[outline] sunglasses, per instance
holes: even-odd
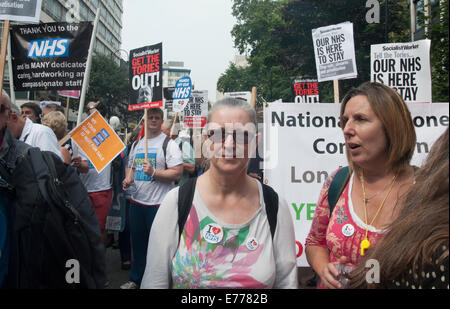
[[[242,130],[227,130],[227,131],[223,128],[219,128],[221,129],[214,129],[208,130],[207,134],[208,138],[209,139],[214,143],[225,143],[227,137],[231,135],[233,138],[233,142],[236,144],[242,145],[246,145],[254,138],[255,134],[251,132]]]

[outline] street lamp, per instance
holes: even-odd
[[[117,55],[118,51],[120,55],[119,58],[119,59],[125,61],[123,62],[128,62],[129,56],[129,54],[127,50],[123,49],[122,50],[121,48],[116,50],[112,53],[115,55]],[[120,52],[124,52],[126,56],[125,60],[120,53]],[[123,61],[120,61],[120,65],[121,63]]]

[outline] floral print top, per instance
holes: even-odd
[[[293,222],[286,202],[280,198],[276,229],[273,240],[266,214],[261,185],[259,184],[261,207],[245,224],[229,224],[218,219],[206,206],[197,190],[195,192],[192,206],[179,241],[178,236],[177,209],[178,187],[171,191],[161,205],[153,224],[149,240],[146,269],[140,288],[180,288],[184,289],[205,288],[239,288],[252,289],[275,288],[297,288],[297,273]]]
[[[336,262],[341,256],[347,257],[347,262],[352,266],[356,266],[361,258],[360,251],[360,243],[365,238],[366,228],[367,225],[355,213],[350,195],[352,189],[353,179],[353,173],[339,198],[330,217],[328,198],[328,192],[332,179],[338,170],[336,170],[325,182],[322,188],[316,208],[310,231],[305,242],[305,246],[317,246],[327,248],[330,255],[330,263]],[[368,228],[368,239],[373,247],[384,231],[379,230],[369,225]],[[319,289],[323,287],[319,281],[318,285]]]

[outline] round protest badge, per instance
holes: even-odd
[[[249,250],[252,251],[256,250],[259,246],[259,243],[256,238],[252,237],[251,237],[247,239],[246,245]]]
[[[202,231],[203,237],[206,241],[212,244],[214,244],[218,243],[222,240],[223,236],[223,228],[217,224],[213,223],[212,223],[205,226]]]
[[[342,227],[342,234],[347,237],[349,237],[353,235],[355,231],[355,229],[353,225],[351,224],[347,224]]]

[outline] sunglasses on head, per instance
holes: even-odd
[[[255,134],[248,131],[242,130],[226,130],[223,128],[219,128],[221,129],[214,129],[208,130],[207,135],[210,140],[214,143],[225,143],[227,137],[231,135],[233,137],[233,141],[235,144],[246,145],[251,141]]]

